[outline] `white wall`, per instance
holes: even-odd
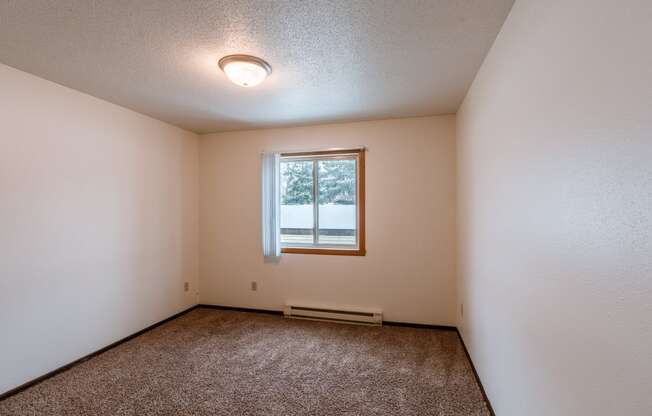
[[[444,116],[227,133],[202,136],[200,147],[200,248],[200,282],[202,303],[280,310],[287,300],[344,305],[356,305],[383,308],[386,320],[438,324],[455,324],[455,116]],[[366,235],[367,255],[363,257],[285,254],[279,264],[263,263],[260,224],[260,163],[262,151],[359,146],[369,146],[366,158]],[[258,281],[258,292],[250,291],[250,281]]]
[[[76,359],[195,304],[197,300],[197,136],[158,121],[0,64],[0,393]],[[190,281],[192,290],[184,294],[183,281]]]
[[[517,0],[515,5],[458,114],[460,254],[460,299],[464,304],[465,317],[460,321],[463,336],[498,416],[586,416],[615,415],[642,416],[652,414],[652,52],[652,3],[648,0],[607,1],[603,0]]]

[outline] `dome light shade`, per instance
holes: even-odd
[[[235,84],[244,87],[255,87],[264,81],[267,76],[271,74],[272,70],[270,65],[265,61],[256,57],[248,55],[229,55],[220,59],[218,63],[219,67],[223,70],[227,77]]]

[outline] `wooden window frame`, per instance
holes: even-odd
[[[356,195],[358,226],[357,232],[358,242],[357,247],[352,249],[341,248],[315,247],[282,247],[281,252],[285,254],[306,254],[329,255],[362,256],[366,256],[365,235],[365,149],[340,149],[332,150],[305,152],[296,152],[282,153],[280,157],[315,157],[333,155],[356,155],[357,159],[357,195]]]

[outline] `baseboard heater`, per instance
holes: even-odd
[[[290,303],[285,305],[284,310],[284,317],[289,318],[302,319],[366,325],[382,325],[382,311],[376,309],[353,307],[341,307],[321,306]]]

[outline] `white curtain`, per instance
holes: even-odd
[[[281,255],[280,232],[280,153],[264,153],[262,157],[262,231],[263,253],[264,257],[278,257]]]

